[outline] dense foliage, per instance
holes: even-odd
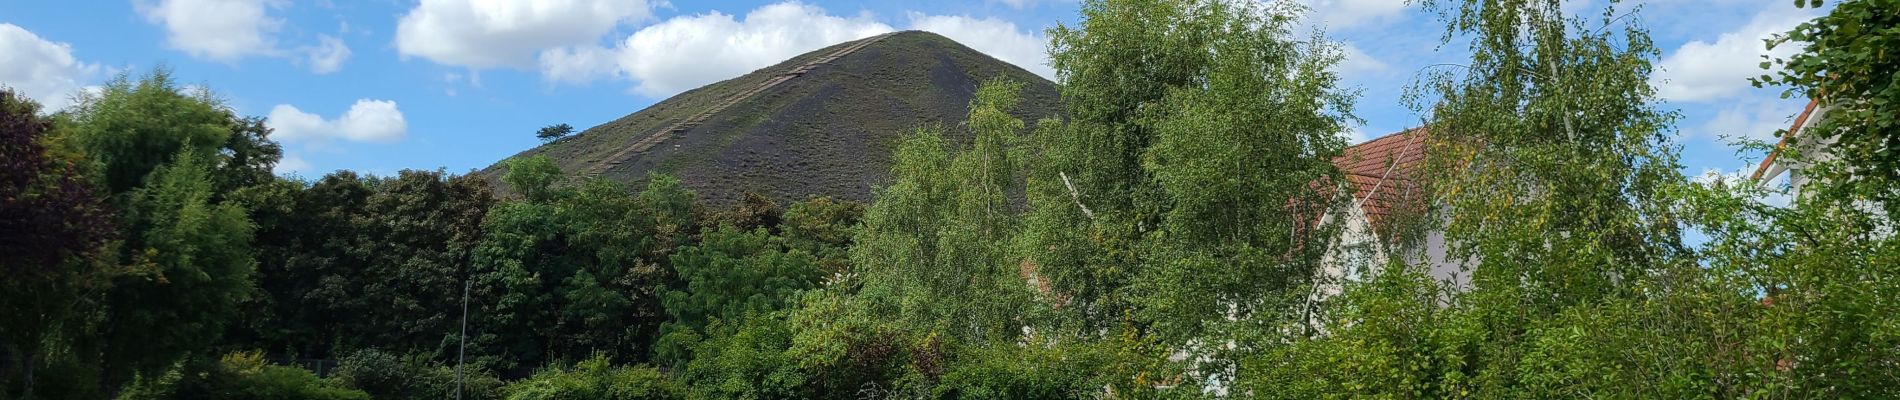
[[[789,203],[752,194],[731,207],[707,209],[679,179],[653,174],[639,187],[573,175],[543,156],[509,161],[498,182],[434,170],[371,176],[340,170],[308,181],[269,173],[281,154],[263,120],[238,116],[206,91],[185,92],[161,69],[141,78],[120,77],[67,111],[48,116],[10,91],[0,96],[0,286],[0,398],[240,399],[1089,398],[1273,397],[1278,398],[1884,398],[1900,392],[1900,247],[1896,213],[1867,205],[1890,200],[1895,180],[1845,166],[1888,165],[1875,144],[1892,124],[1886,49],[1895,27],[1884,0],[1847,1],[1794,36],[1814,43],[1776,78],[1839,106],[1821,125],[1842,143],[1838,157],[1807,161],[1821,174],[1786,206],[1761,201],[1789,189],[1755,182],[1693,182],[1678,171],[1673,113],[1660,107],[1649,79],[1657,53],[1644,29],[1614,1],[1587,18],[1552,0],[1425,0],[1420,5],[1444,18],[1446,45],[1467,44],[1471,60],[1424,74],[1408,97],[1428,120],[1417,206],[1397,208],[1372,245],[1391,257],[1340,257],[1337,247],[1355,201],[1336,166],[1355,95],[1335,86],[1340,50],[1322,38],[1296,39],[1297,7],[1232,1],[1090,0],[1077,23],[1049,32],[1067,114],[1032,122],[1015,117],[1022,85],[997,78],[977,87],[964,122],[919,127],[896,144],[891,177],[868,206],[821,197]]]
[[[1789,58],[1764,60],[1761,67],[1779,66],[1779,70],[1754,79],[1757,86],[1768,84],[1787,86],[1784,96],[1800,94],[1825,104],[1827,112],[1813,127],[1798,133],[1809,140],[1797,141],[1796,149],[1825,145],[1829,156],[1842,162],[1809,169],[1812,174],[1832,176],[1837,185],[1818,187],[1816,192],[1836,197],[1865,197],[1882,203],[1890,214],[1900,212],[1900,158],[1900,80],[1900,51],[1893,50],[1900,47],[1900,0],[1846,0],[1835,3],[1831,11],[1770,40],[1768,47],[1799,46],[1801,50]],[[1816,8],[1824,6],[1821,0],[1796,1],[1795,5]]]

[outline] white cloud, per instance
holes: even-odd
[[[1362,125],[1349,128],[1347,132],[1344,135],[1349,145],[1354,145],[1366,142],[1372,138],[1366,131],[1367,127]]]
[[[267,125],[274,130],[273,137],[286,142],[308,141],[319,142],[335,139],[359,142],[373,142],[384,143],[398,141],[406,135],[406,120],[394,101],[382,100],[360,99],[341,116],[335,119],[326,119],[318,115],[306,112],[287,104],[280,104],[274,107],[268,115]]]
[[[1724,107],[1705,123],[1690,129],[1687,133],[1692,137],[1703,137],[1718,141],[1723,138],[1736,139],[1742,138],[1771,142],[1776,140],[1775,131],[1783,129],[1788,129],[1792,123],[1792,119],[1801,111],[1800,105],[1755,98],[1751,98]]]
[[[988,0],[992,3],[1001,3],[1015,9],[1027,9],[1043,3],[1073,3],[1077,0]]]
[[[536,55],[546,50],[595,42],[623,22],[642,20],[651,17],[649,4],[643,0],[423,0],[401,18],[397,27],[396,48],[404,56],[418,56],[440,64],[476,68],[512,67],[517,68],[534,68]]]
[[[99,66],[79,62],[74,58],[70,44],[49,41],[16,25],[0,23],[0,60],[6,60],[0,63],[0,85],[11,87],[19,93],[42,104],[47,112],[65,108],[71,104],[71,96],[85,87],[84,82],[99,71]]]
[[[1349,42],[1342,42],[1339,47],[1343,58],[1336,70],[1341,74],[1348,76],[1355,76],[1380,72],[1390,69],[1388,64],[1376,58]]]
[[[314,72],[318,74],[328,74],[340,70],[342,63],[352,55],[351,51],[340,39],[327,35],[319,35],[319,44],[305,49],[310,68]]]
[[[1407,0],[1298,0],[1297,2],[1310,8],[1309,18],[1320,22],[1333,29],[1346,29],[1376,22],[1389,21],[1403,14]]]
[[[314,166],[299,156],[292,154],[286,154],[273,168],[273,172],[279,175],[303,174],[313,172]]]
[[[636,91],[649,96],[668,95],[754,70],[825,46],[893,31],[891,26],[873,20],[867,15],[847,18],[830,15],[816,6],[789,1],[764,6],[747,13],[743,20],[718,12],[694,16],[677,17],[640,30],[627,38],[619,48],[618,65],[620,72],[637,81]]]
[[[578,84],[604,79],[623,79],[635,82],[634,92],[650,96],[664,96],[749,72],[825,46],[893,31],[893,26],[877,21],[868,15],[834,16],[819,7],[792,0],[759,7],[741,17],[714,11],[706,14],[675,17],[639,30],[612,47],[588,44],[551,49],[539,54],[540,71],[546,80],[559,83]],[[959,16],[936,16],[910,12],[910,28],[938,33],[992,56],[1045,77],[1054,77],[1045,53],[1046,39],[1002,19]]]
[[[272,36],[283,23],[282,19],[268,16],[266,8],[281,8],[285,3],[275,0],[162,0],[155,5],[140,1],[136,8],[147,21],[164,26],[167,32],[167,45],[195,57],[230,63],[250,55],[271,55],[276,52]]]
[[[619,56],[616,50],[596,45],[584,45],[550,50],[542,53],[539,58],[540,69],[545,79],[559,83],[580,84],[602,79],[615,77],[620,75],[618,62]]]
[[[1721,34],[1713,43],[1699,40],[1685,43],[1659,62],[1660,71],[1652,77],[1652,84],[1658,87],[1660,97],[1673,101],[1692,102],[1713,100],[1739,93],[1751,86],[1747,79],[1770,72],[1758,68],[1763,56],[1786,57],[1796,52],[1797,46],[1788,43],[1771,52],[1765,49],[1764,40],[1814,17],[1812,11],[1772,8],[1759,13],[1746,25],[1737,30]]]
[[[1046,78],[1055,79],[1054,69],[1049,65],[1046,50],[1047,40],[1038,35],[1019,30],[1015,24],[995,18],[980,19],[964,16],[932,16],[919,13],[910,13],[911,28],[938,33],[991,56],[1016,65]]]

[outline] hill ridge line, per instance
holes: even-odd
[[[657,130],[653,133],[623,148],[590,168],[584,175],[588,176],[599,176],[613,167],[621,164],[634,154],[640,154],[679,133],[685,132],[695,128],[709,118],[735,105],[822,66],[854,53],[863,48],[901,32],[890,32],[861,39],[850,45],[815,59],[777,76],[753,88],[728,97],[712,107],[695,114],[685,119]]]

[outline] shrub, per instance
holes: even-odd
[[[314,373],[300,368],[274,365],[268,365],[259,352],[239,352],[226,355],[214,363],[201,358],[184,360],[155,377],[140,377],[119,396],[120,400],[167,399],[256,400],[367,400],[372,398],[365,392],[340,386],[317,377]]]
[[[667,377],[656,369],[643,367],[613,367],[604,356],[597,355],[570,368],[551,368],[536,374],[528,379],[516,382],[503,389],[508,400],[580,400],[585,399],[620,400],[671,399],[685,399],[684,389],[679,383]]]
[[[356,352],[340,360],[333,379],[342,384],[365,392],[377,399],[435,399],[454,398],[456,390],[456,372],[453,366],[432,362],[423,357],[413,355],[405,357],[378,350],[371,349]],[[471,367],[464,371],[465,384],[462,399],[500,399],[501,381],[488,371]]]

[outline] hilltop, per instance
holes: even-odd
[[[1023,83],[1022,101],[1014,113],[1031,122],[1060,113],[1058,91],[1053,82],[934,33],[906,30],[826,47],[738,77],[690,90],[618,119],[585,130],[577,135],[521,152],[513,158],[546,154],[568,173],[584,177],[598,176],[639,185],[651,171],[674,175],[711,205],[733,204],[748,191],[783,201],[818,195],[861,201],[871,201],[873,188],[886,183],[892,150],[903,134],[932,123],[954,128],[964,119],[978,84],[997,76]],[[499,163],[479,172],[493,181],[500,174]],[[952,140],[968,140],[962,129],[947,130]]]

